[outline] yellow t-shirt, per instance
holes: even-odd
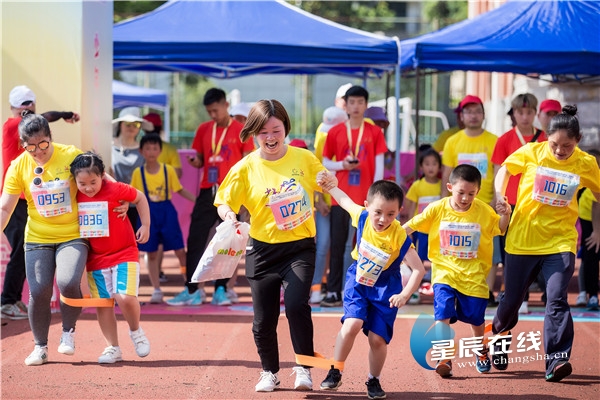
[[[215,206],[227,204],[236,214],[243,204],[249,212],[252,222],[249,234],[253,238],[266,243],[282,243],[295,241],[315,236],[316,232],[313,212],[314,192],[321,190],[316,181],[317,173],[325,169],[313,153],[305,149],[287,146],[287,152],[281,159],[274,161],[265,160],[260,157],[259,150],[254,151],[234,165],[225,178],[219,188],[214,202]]]
[[[436,183],[430,183],[425,180],[425,178],[421,178],[413,183],[410,187],[405,197],[416,204],[414,216],[421,213],[427,205],[434,201],[440,200],[441,194],[441,180]]]
[[[74,146],[53,143],[53,154],[43,167],[43,171],[41,175],[37,175],[33,172],[37,165],[33,158],[27,153],[22,154],[12,162],[7,172],[4,185],[4,190],[7,194],[18,195],[24,192],[28,207],[28,218],[25,233],[25,242],[34,243],[61,243],[80,238],[78,219],[78,209],[76,200],[77,188],[75,181],[70,172],[70,164],[77,155],[83,152]],[[37,176],[42,178],[43,183],[37,187],[33,182]]]
[[[529,143],[519,149],[506,159],[503,164],[511,175],[522,174],[516,204],[506,238],[506,252],[513,254],[544,255],[570,251],[576,254],[577,232],[575,226],[578,215],[577,192],[581,187],[587,187],[593,192],[600,192],[600,172],[595,158],[577,148],[567,160],[557,160],[551,152],[547,142]]]
[[[384,254],[386,261],[383,270],[387,270],[394,261],[399,257],[400,251],[407,238],[406,232],[398,220],[394,220],[390,226],[385,231],[379,232],[375,231],[369,216],[367,216],[364,227],[361,239],[361,246],[367,244],[377,250],[369,253],[373,254],[377,253],[380,260]],[[352,226],[358,227],[359,218],[365,208],[355,204],[349,212],[352,219]],[[351,254],[356,261],[359,257],[358,248],[355,246]]]
[[[596,200],[591,190],[586,188],[583,192],[579,199],[578,206],[578,210],[579,218],[588,221],[592,222],[592,205]]]
[[[318,160],[322,162],[323,155],[322,155],[328,132],[323,132],[322,130],[323,122],[318,127],[315,136],[315,140],[314,145],[315,149],[314,153]],[[324,201],[331,207],[331,197],[328,193],[324,193],[323,196]]]
[[[432,146],[437,152],[441,153],[447,140],[456,133],[462,129],[458,126],[454,126],[440,133],[437,139],[433,144]]]
[[[168,184],[168,188],[165,188],[165,179],[164,168],[165,164],[160,163],[160,167],[157,173],[151,175],[145,167],[144,169],[149,201],[154,202],[158,202],[172,199],[173,192],[178,192],[183,188],[177,176],[174,168],[170,165],[166,165]],[[133,171],[131,185],[145,194],[141,174],[141,169],[138,167]]]
[[[178,152],[176,147],[172,143],[162,141],[162,149],[157,161],[165,164],[170,165],[175,168],[182,168],[181,160]]]
[[[482,176],[482,182],[477,198],[489,204],[493,198],[494,190],[493,186],[494,172],[493,164],[491,159],[495,145],[497,141],[497,136],[487,131],[476,137],[467,136],[464,130],[461,130],[447,140],[442,155],[442,165],[452,168],[462,164],[468,164],[477,167]]]
[[[457,212],[450,206],[450,197],[432,203],[420,214],[414,217],[408,222],[408,226],[412,229],[429,235],[428,242],[428,256],[432,263],[432,284],[440,283],[446,284],[466,295],[482,298],[488,298],[488,288],[486,278],[491,267],[493,251],[493,237],[501,234],[499,223],[500,217],[489,205],[478,199],[474,199],[470,209],[465,212]]]

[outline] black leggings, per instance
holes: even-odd
[[[313,337],[313,325],[309,301],[311,285],[314,272],[315,255],[316,251],[314,238],[307,238],[297,241],[278,244],[271,244],[251,239],[248,245],[249,249],[246,256],[246,274],[251,290],[254,312],[252,331],[263,370],[276,373],[280,370],[277,333],[278,320],[280,315],[280,289],[282,285],[285,291],[284,296],[285,311],[288,322],[292,344],[295,354],[314,356]]]

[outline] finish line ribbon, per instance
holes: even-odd
[[[70,306],[77,307],[114,307],[114,298],[106,299],[108,298],[92,298],[88,295],[84,295],[84,298],[79,299],[67,298],[60,294],[60,300],[64,303]]]

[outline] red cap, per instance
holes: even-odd
[[[301,148],[308,149],[306,142],[304,140],[296,138],[296,139],[291,140],[289,144],[290,146],[297,147]]]
[[[542,111],[546,112],[553,111],[559,113],[562,111],[561,103],[556,100],[549,99],[542,101],[539,108],[541,112]]]
[[[163,126],[162,120],[159,114],[155,113],[149,113],[142,118],[145,120],[150,122],[154,125],[155,129]]]
[[[481,104],[483,107],[483,103],[482,101],[479,97],[472,95],[467,95],[460,103],[456,111],[459,112],[463,110],[463,108],[469,104]]]

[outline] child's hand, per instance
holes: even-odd
[[[510,215],[510,214],[512,210],[510,205],[507,200],[507,196],[501,196],[503,197],[498,197],[498,199],[496,203],[496,212],[501,215]]]
[[[409,299],[410,296],[407,297],[404,293],[399,293],[401,294],[392,295],[389,299],[390,304],[390,308],[396,307],[399,308],[406,304]]]
[[[136,233],[136,240],[138,243],[142,244],[146,243],[149,239],[149,228],[148,226],[142,225],[138,230]]]
[[[323,188],[323,190],[328,191],[338,186],[338,182],[337,178],[334,173],[327,171],[320,171],[317,175],[317,184]]]
[[[124,201],[120,200],[122,201],[118,201],[122,204],[113,209],[114,212],[118,213],[117,219],[118,218],[120,218],[124,220],[127,216],[127,212],[129,208],[129,202]]]

